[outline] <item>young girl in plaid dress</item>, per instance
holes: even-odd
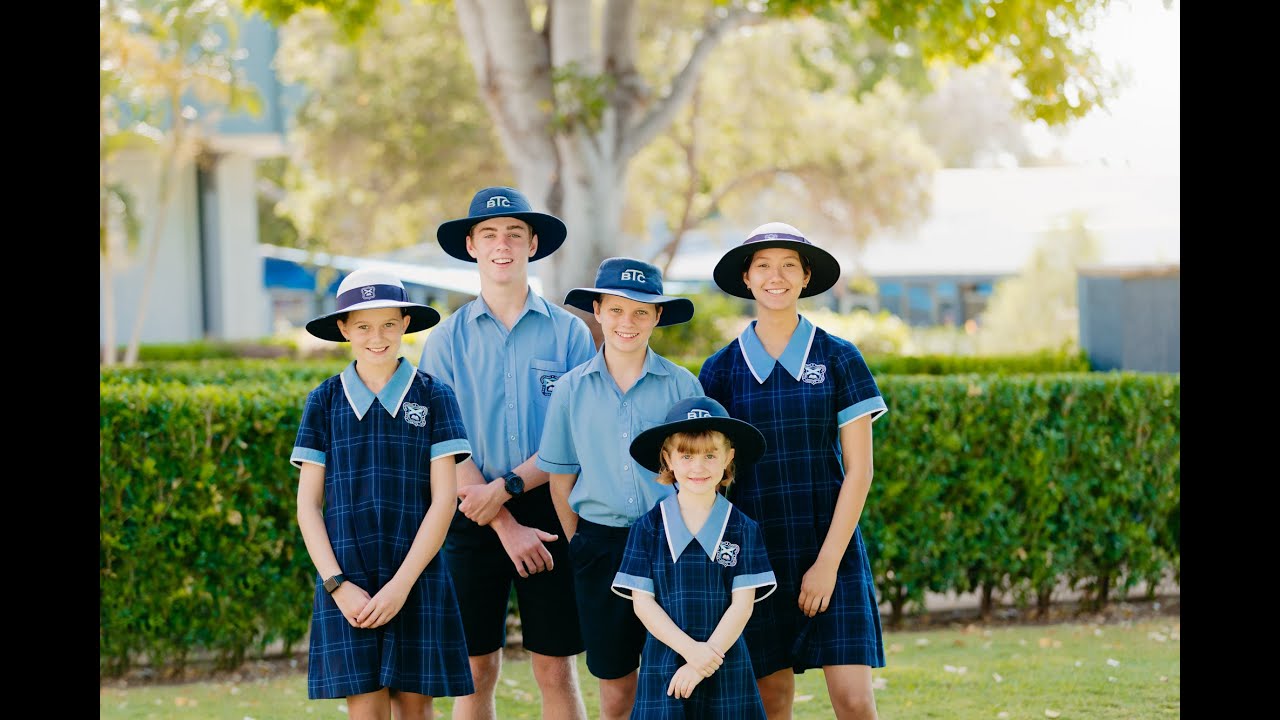
[[[677,493],[662,500],[630,527],[623,561],[611,585],[616,593],[632,599],[635,612],[648,631],[641,660],[632,719],[679,718],[763,719],[765,715],[742,634],[755,603],[772,593],[775,583],[758,526],[717,492],[733,480],[735,463],[752,463],[764,450],[763,436],[748,424],[729,417],[723,406],[708,397],[693,397],[675,402],[663,423],[638,434],[629,449],[634,460],[658,474],[657,482],[677,485]]]
[[[466,695],[474,692],[456,597],[447,567],[439,553],[456,506],[455,463],[471,454],[453,391],[398,356],[403,334],[426,330],[440,320],[431,307],[409,302],[400,279],[379,271],[357,270],[344,279],[337,291],[338,310],[309,322],[306,330],[323,340],[351,342],[354,359],[340,374],[327,379],[308,395],[290,462],[300,468],[297,520],[316,571],[308,671],[308,696],[312,699],[345,698],[350,718],[399,718],[431,718],[433,697]]]

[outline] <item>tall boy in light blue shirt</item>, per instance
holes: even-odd
[[[656,482],[654,473],[633,461],[628,450],[634,436],[664,421],[667,410],[678,400],[705,395],[699,382],[688,370],[654,353],[647,345],[655,327],[688,322],[694,311],[689,299],[663,295],[661,271],[647,262],[617,256],[601,262],[594,287],[572,289],[564,303],[593,313],[603,330],[604,343],[594,357],[561,376],[551,397],[537,455],[537,467],[550,473],[551,493],[561,525],[569,537],[577,604],[589,671],[600,680],[600,718],[628,718],[634,702],[639,662],[647,632],[629,603],[609,589],[623,557],[630,525],[674,489]]]

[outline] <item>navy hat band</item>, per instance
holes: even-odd
[[[336,304],[339,311],[360,303],[378,300],[386,300],[400,302],[409,302],[404,288],[392,285],[378,284],[358,287],[339,294],[336,299]]]
[[[789,240],[799,242],[806,244],[811,244],[807,239],[801,236],[783,233],[766,233],[753,236],[747,239],[744,244],[752,243],[765,240]]]

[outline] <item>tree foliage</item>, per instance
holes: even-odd
[[[290,139],[290,160],[285,193],[276,208],[292,220],[302,238],[323,238],[328,251],[349,254],[377,252],[425,241],[434,244],[434,230],[441,218],[456,216],[468,203],[480,178],[507,178],[510,174],[478,95],[451,10],[447,6],[415,4],[402,6],[388,5],[378,10],[378,20],[351,43],[341,43],[336,25],[317,12],[299,15],[286,27],[277,59],[283,80],[315,89],[298,109]]]

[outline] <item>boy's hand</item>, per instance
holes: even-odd
[[[503,507],[510,496],[506,491],[504,484],[499,479],[480,485],[460,485],[457,490],[457,494],[459,501],[459,510],[469,519],[481,526],[488,525]]]
[[[410,585],[398,582],[394,578],[367,602],[355,618],[354,626],[369,629],[376,628],[389,622],[401,609],[407,597]]]
[[[521,577],[527,577],[538,572],[552,570],[554,566],[553,559],[545,544],[555,541],[559,536],[539,529],[521,525],[513,520],[509,523],[495,524],[494,528],[503,546]]]
[[[676,671],[669,684],[666,694],[681,699],[688,699],[696,687],[704,677],[689,664],[685,664]]]
[[[354,627],[361,627],[356,619],[370,599],[368,592],[348,579],[330,594],[333,600],[349,623]]]
[[[682,654],[687,663],[685,667],[689,667],[701,677],[708,677],[716,671],[722,665],[724,655],[707,642],[697,642],[687,654]]]

